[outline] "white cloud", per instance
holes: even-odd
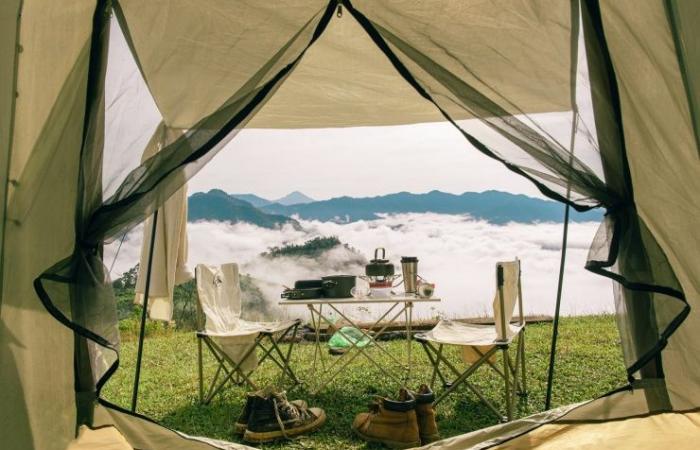
[[[399,261],[401,256],[417,256],[419,260],[419,274],[437,284],[436,295],[444,299],[432,310],[427,305],[416,309],[417,316],[432,316],[438,311],[449,317],[466,317],[490,314],[495,286],[495,262],[519,257],[522,261],[524,309],[526,313],[552,314],[554,310],[560,254],[562,225],[550,223],[493,225],[483,221],[475,221],[466,216],[430,214],[402,214],[383,217],[377,220],[342,224],[314,221],[300,221],[303,231],[288,226],[278,230],[263,229],[249,224],[232,224],[209,222],[189,224],[189,263],[191,267],[199,263],[218,264],[235,261],[241,264],[242,271],[267,282],[260,286],[271,302],[277,303],[282,285],[293,285],[294,281],[338,273],[362,274],[363,267],[355,261],[349,267],[343,263],[352,258],[346,249],[337,249],[316,260],[283,258],[268,260],[258,255],[270,247],[291,243],[301,243],[314,237],[334,235],[370,258],[375,247],[385,247],[389,257],[400,271]],[[570,315],[613,311],[612,281],[584,270],[588,249],[598,225],[594,223],[571,223],[561,313]],[[140,230],[135,230],[124,243],[112,274],[120,274],[137,262],[140,246]],[[117,242],[107,248],[105,260],[109,268]],[[290,311],[294,316],[303,312],[302,307]]]

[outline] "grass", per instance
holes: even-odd
[[[159,329],[145,341],[138,410],[166,426],[186,433],[239,442],[239,437],[232,435],[232,425],[243,405],[245,388],[229,385],[207,407],[198,404],[197,352],[196,339],[193,333]],[[594,398],[624,384],[626,379],[617,330],[612,315],[565,318],[561,320],[553,400],[553,407]],[[266,444],[263,448],[297,447],[319,449],[350,449],[377,448],[354,437],[350,428],[354,415],[365,410],[374,395],[395,395],[398,385],[385,377],[364,358],[358,357],[336,381],[316,396],[309,395],[304,385],[288,390],[290,399],[305,398],[311,406],[320,406],[326,410],[328,421],[318,432],[297,441]],[[533,324],[527,327],[526,350],[529,397],[518,404],[516,415],[521,417],[543,410],[552,324]],[[443,438],[497,424],[496,417],[465,388],[454,393],[438,407],[438,424]],[[136,341],[131,339],[122,344],[120,369],[107,384],[102,394],[104,398],[128,408],[131,397],[136,349]],[[481,367],[473,379],[498,406],[502,404],[502,384],[489,367]],[[310,379],[316,375],[309,373],[313,352],[313,344],[298,344],[293,353],[293,367],[301,379]],[[419,344],[414,343],[412,349],[414,357],[412,388],[429,379],[431,373],[427,358]],[[278,371],[272,363],[260,365],[254,378],[262,385],[277,382]],[[405,341],[388,342],[388,349],[404,358],[406,350]],[[216,369],[213,358],[207,354],[205,361],[205,377],[211,377]],[[383,363],[388,363],[389,358],[375,350],[372,354]],[[459,360],[455,350],[451,355],[454,362]]]

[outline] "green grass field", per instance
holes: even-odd
[[[195,333],[157,330],[145,342],[138,411],[151,417],[168,427],[187,433],[239,442],[239,437],[232,435],[232,426],[243,405],[245,387],[228,386],[207,407],[198,404],[197,349]],[[553,399],[553,407],[594,398],[624,384],[626,379],[617,330],[612,316],[590,316],[584,317],[562,318]],[[344,449],[373,448],[353,436],[350,426],[356,413],[365,411],[374,395],[391,395],[396,393],[398,385],[385,377],[365,359],[360,357],[332,384],[316,396],[309,395],[304,385],[288,390],[289,399],[304,398],[313,406],[320,406],[326,410],[328,421],[318,432],[299,440],[269,444],[263,448],[297,447],[319,449]],[[517,418],[543,410],[552,324],[533,324],[527,326],[526,351],[529,396],[517,405]],[[454,393],[438,407],[438,424],[443,438],[497,424],[496,417],[465,388]],[[128,408],[130,404],[137,342],[130,338],[122,347],[120,368],[104,389],[102,397]],[[481,367],[473,379],[496,404],[502,404],[502,384],[489,367]],[[314,346],[305,342],[294,347],[293,367],[301,379],[313,379],[316,375],[309,373]],[[432,371],[420,344],[414,343],[412,348],[414,359],[411,389],[428,380]],[[277,382],[279,372],[273,363],[265,363],[255,373],[255,380],[261,385]],[[406,350],[405,341],[393,341],[388,344],[391,351],[403,358]],[[205,377],[213,376],[215,366],[213,358],[206,354]],[[376,350],[372,354],[385,364],[389,358]],[[459,354],[455,351],[451,355],[456,363]]]

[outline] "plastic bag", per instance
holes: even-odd
[[[334,333],[328,342],[328,344],[331,350],[340,351],[344,351],[350,349],[354,343],[356,347],[364,347],[371,343],[371,339],[360,330],[354,327],[346,326]]]

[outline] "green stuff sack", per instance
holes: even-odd
[[[357,328],[347,326],[340,329],[340,330],[333,334],[328,343],[331,352],[338,353],[342,353],[350,349],[354,345],[361,348],[370,344],[371,340]]]

